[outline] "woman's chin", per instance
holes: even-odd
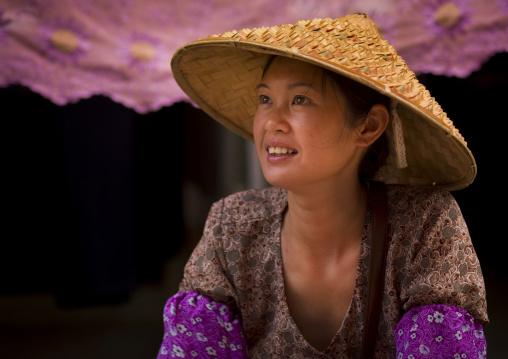
[[[284,177],[286,176],[278,176],[264,173],[264,177],[267,183],[271,185],[272,186],[286,189],[288,182],[287,178]]]
[[[285,174],[280,174],[276,175],[272,174],[265,174],[265,180],[272,186],[285,189],[291,191],[299,186],[303,185],[301,178],[295,175]]]

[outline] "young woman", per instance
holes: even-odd
[[[189,44],[175,54],[173,61],[174,76],[189,96],[215,119],[254,142],[265,178],[274,187],[234,194],[212,205],[202,239],[188,261],[179,293],[169,299],[164,315],[166,334],[158,357],[357,358],[366,345],[372,344],[374,358],[485,357],[487,348],[481,325],[488,323],[483,279],[480,267],[458,205],[447,190],[462,188],[473,181],[477,168],[464,140],[440,108],[379,33],[366,14],[356,14],[342,18],[318,20],[272,28],[227,33]],[[371,199],[374,180],[387,183],[387,256],[382,289],[376,298],[380,306],[373,343],[365,343],[369,288],[373,236],[376,229]]]

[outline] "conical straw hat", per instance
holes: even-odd
[[[264,67],[271,55],[276,55],[299,59],[335,72],[376,90],[391,98],[396,107],[392,112],[392,119],[386,131],[391,144],[389,157],[374,179],[389,183],[436,186],[448,190],[461,189],[471,184],[476,175],[476,163],[464,139],[439,105],[409,69],[406,64],[387,41],[383,39],[371,19],[365,14],[354,14],[335,19],[319,19],[266,28],[247,29],[210,36],[187,44],[176,51],[172,60],[172,69],[176,81],[194,103],[220,123],[248,140],[253,140],[252,127],[258,101],[255,88],[260,81]]]

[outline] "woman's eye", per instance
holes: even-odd
[[[267,104],[271,103],[271,99],[268,96],[264,95],[260,95],[259,98],[259,104]]]
[[[302,105],[308,103],[308,101],[307,97],[303,96],[296,96],[293,101],[294,104],[298,105]]]

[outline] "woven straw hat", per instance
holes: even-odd
[[[371,19],[366,14],[354,14],[335,19],[317,19],[267,28],[246,29],[207,37],[187,44],[176,51],[172,60],[172,68],[175,79],[191,100],[218,122],[247,139],[253,141],[252,125],[258,102],[255,88],[260,81],[264,67],[271,55],[283,56],[302,60],[335,72],[376,90],[392,99],[392,117],[386,131],[390,145],[390,155],[374,179],[388,183],[410,184],[435,186],[450,190],[462,189],[472,183],[476,175],[476,163],[463,138],[436,101],[417,79],[391,45],[383,39]]]

